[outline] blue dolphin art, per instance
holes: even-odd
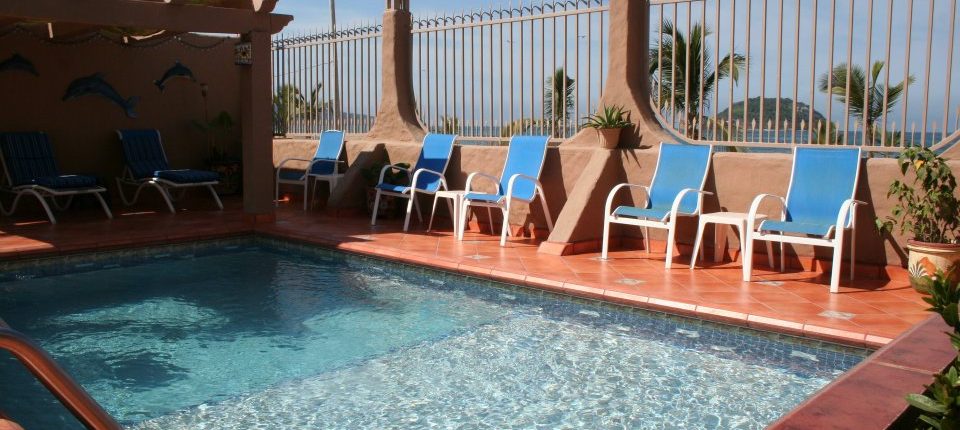
[[[36,76],[40,75],[32,63],[21,55],[15,53],[7,59],[0,62],[0,72],[13,71],[22,71]]]
[[[75,79],[68,87],[65,94],[62,99],[64,101],[78,97],[88,95],[97,95],[105,98],[111,101],[125,110],[126,115],[131,118],[138,118],[134,108],[139,100],[139,97],[135,96],[125,99],[108,83],[104,81],[102,73],[96,73],[92,75]]]
[[[163,74],[162,78],[153,82],[161,91],[163,91],[167,82],[171,79],[176,78],[184,78],[196,82],[196,79],[190,69],[184,66],[178,61]]]

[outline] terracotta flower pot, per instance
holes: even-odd
[[[605,128],[603,129],[597,129],[598,137],[602,147],[606,149],[614,149],[618,146],[622,129],[620,128]]]
[[[960,244],[951,244],[929,243],[909,240],[907,247],[909,251],[908,267],[911,286],[919,292],[925,294],[929,294],[931,278],[935,277],[937,272],[941,271],[949,276],[951,282],[957,282],[960,278],[960,270],[955,270],[960,262]]]

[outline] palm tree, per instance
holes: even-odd
[[[865,120],[863,130],[867,142],[871,143],[875,142],[875,124],[883,115],[884,111],[890,111],[900,100],[907,85],[912,84],[915,80],[914,76],[909,76],[898,84],[887,87],[885,91],[878,83],[880,73],[885,65],[883,61],[877,61],[872,64],[869,79],[860,65],[849,65],[849,97],[847,92],[848,80],[848,66],[844,64],[837,65],[832,72],[832,78],[825,74],[821,76],[818,87],[820,91],[833,95],[842,103],[847,104],[850,118]],[[865,102],[865,93],[869,98],[869,107]]]
[[[441,128],[440,133],[447,134],[454,134],[459,132],[460,128],[460,121],[458,117],[451,117],[443,116],[442,119],[442,124]]]
[[[306,101],[296,85],[286,84],[281,86],[273,96],[274,114],[274,130],[276,134],[286,134],[289,123],[306,103]]]
[[[745,56],[735,53],[729,54],[720,60],[716,70],[713,69],[712,53],[705,41],[713,32],[700,24],[695,24],[687,35],[677,32],[672,22],[664,21],[661,29],[662,42],[649,49],[649,72],[653,87],[659,87],[659,93],[654,92],[655,101],[659,107],[661,101],[673,100],[672,110],[674,114],[683,113],[688,137],[699,138],[699,130],[695,130],[693,126],[701,112],[710,108],[710,97],[716,89],[718,81],[730,77],[735,84],[747,66]]]
[[[563,68],[558,68],[552,75],[546,78],[545,87],[543,112],[545,119],[551,127],[554,137],[561,137],[564,132],[560,129],[562,120],[564,125],[570,120],[573,109],[576,84],[574,79],[567,76]]]

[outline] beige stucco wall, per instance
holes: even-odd
[[[573,243],[599,239],[602,232],[602,205],[609,190],[609,186],[596,186],[583,196],[572,195],[579,181],[586,180],[615,183],[622,181],[649,185],[656,163],[656,149],[630,149],[609,151],[591,148],[561,146],[549,149],[542,177],[554,221],[558,221],[562,210],[576,219],[564,219],[550,237],[551,241]],[[705,212],[726,211],[746,212],[754,197],[761,193],[785,195],[789,181],[791,156],[787,154],[724,153],[715,153],[706,189],[716,193],[704,199]],[[889,184],[901,175],[895,159],[873,158],[863,162],[856,198],[869,204],[858,211],[857,261],[875,264],[904,265],[906,261],[902,245],[905,239],[896,234],[893,241],[880,236],[874,226],[874,218],[888,216],[895,202],[885,197]],[[507,147],[456,146],[446,175],[452,189],[463,189],[468,173],[475,171],[499,175],[506,155]],[[356,159],[366,156],[371,163],[386,157],[392,163],[401,162],[414,163],[420,151],[419,143],[354,141],[346,144],[346,160],[356,166]],[[290,156],[309,157],[316,146],[313,140],[277,139],[275,143],[275,162]],[[532,209],[520,204],[512,211],[511,224],[527,224],[532,222],[541,229],[546,225],[537,204]],[[361,181],[342,191],[339,203],[342,207],[362,207],[364,195]],[[682,222],[678,238],[681,243],[692,244],[696,229],[695,220],[687,219]],[[828,258],[830,251],[798,246],[787,253]],[[614,234],[641,237],[639,228],[621,227],[614,229]],[[665,232],[652,231],[651,237],[664,240]],[[626,192],[620,202],[631,203],[631,197]],[[712,244],[712,230],[708,230],[705,241]],[[949,163],[960,172],[960,160]],[[601,166],[607,166],[601,174],[593,171]]]
[[[168,82],[163,93],[154,84],[176,60],[191,69],[198,81],[208,84],[208,108],[211,118],[223,109],[239,121],[238,67],[233,65],[233,42],[229,39],[210,49],[194,49],[171,40],[156,47],[130,48],[100,39],[78,44],[55,44],[24,33],[16,32],[0,38],[0,62],[17,53],[34,63],[40,77],[17,71],[0,72],[0,131],[43,131],[49,134],[62,170],[66,172],[95,174],[110,185],[122,169],[122,156],[114,129],[120,128],[156,128],[161,131],[167,155],[173,167],[201,168],[209,153],[204,135],[191,126],[191,121],[204,119],[204,108],[199,85],[184,79],[175,79]],[[123,98],[140,97],[135,109],[138,119],[128,118],[120,107],[99,96],[85,96],[65,101],[61,100],[72,80],[98,72]],[[197,46],[215,45],[220,39],[186,35],[187,40]],[[238,141],[239,127],[237,123],[233,140]]]

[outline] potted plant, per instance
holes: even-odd
[[[383,168],[388,163],[376,163],[364,169],[361,172],[366,184],[366,206],[368,214],[372,214],[374,202],[376,197],[376,188],[379,182],[381,172]],[[398,214],[403,206],[397,204],[398,200],[396,196],[388,195],[381,195],[380,202],[378,208],[378,217],[391,218]],[[394,169],[388,169],[384,174],[383,179],[384,183],[397,184],[402,184],[410,180],[407,176],[406,172]],[[407,163],[397,163],[398,166],[408,169],[411,166]]]
[[[206,163],[209,170],[214,171],[220,174],[220,184],[216,187],[219,194],[224,195],[233,195],[241,192],[242,182],[242,161],[237,157],[231,156],[228,147],[231,141],[234,122],[231,116],[226,111],[222,111],[216,116],[209,120],[193,122],[194,127],[206,134],[208,143],[209,153]]]
[[[629,112],[624,110],[623,106],[605,106],[602,111],[594,115],[590,115],[584,118],[585,122],[581,128],[592,128],[596,130],[602,147],[606,149],[613,149],[618,146],[621,132],[624,128],[627,128],[635,126],[629,119]]]
[[[954,194],[957,182],[945,160],[928,148],[912,147],[904,150],[898,158],[901,173],[905,176],[911,172],[912,180],[896,180],[891,184],[887,195],[896,197],[898,202],[886,220],[877,219],[877,225],[882,232],[890,232],[895,224],[899,224],[899,232],[912,234],[907,247],[909,251],[908,268],[912,286],[923,294],[930,290],[930,281],[943,273],[950,278],[950,282],[955,282],[958,272],[954,268],[960,260],[960,244],[957,239],[960,228],[960,200]]]

